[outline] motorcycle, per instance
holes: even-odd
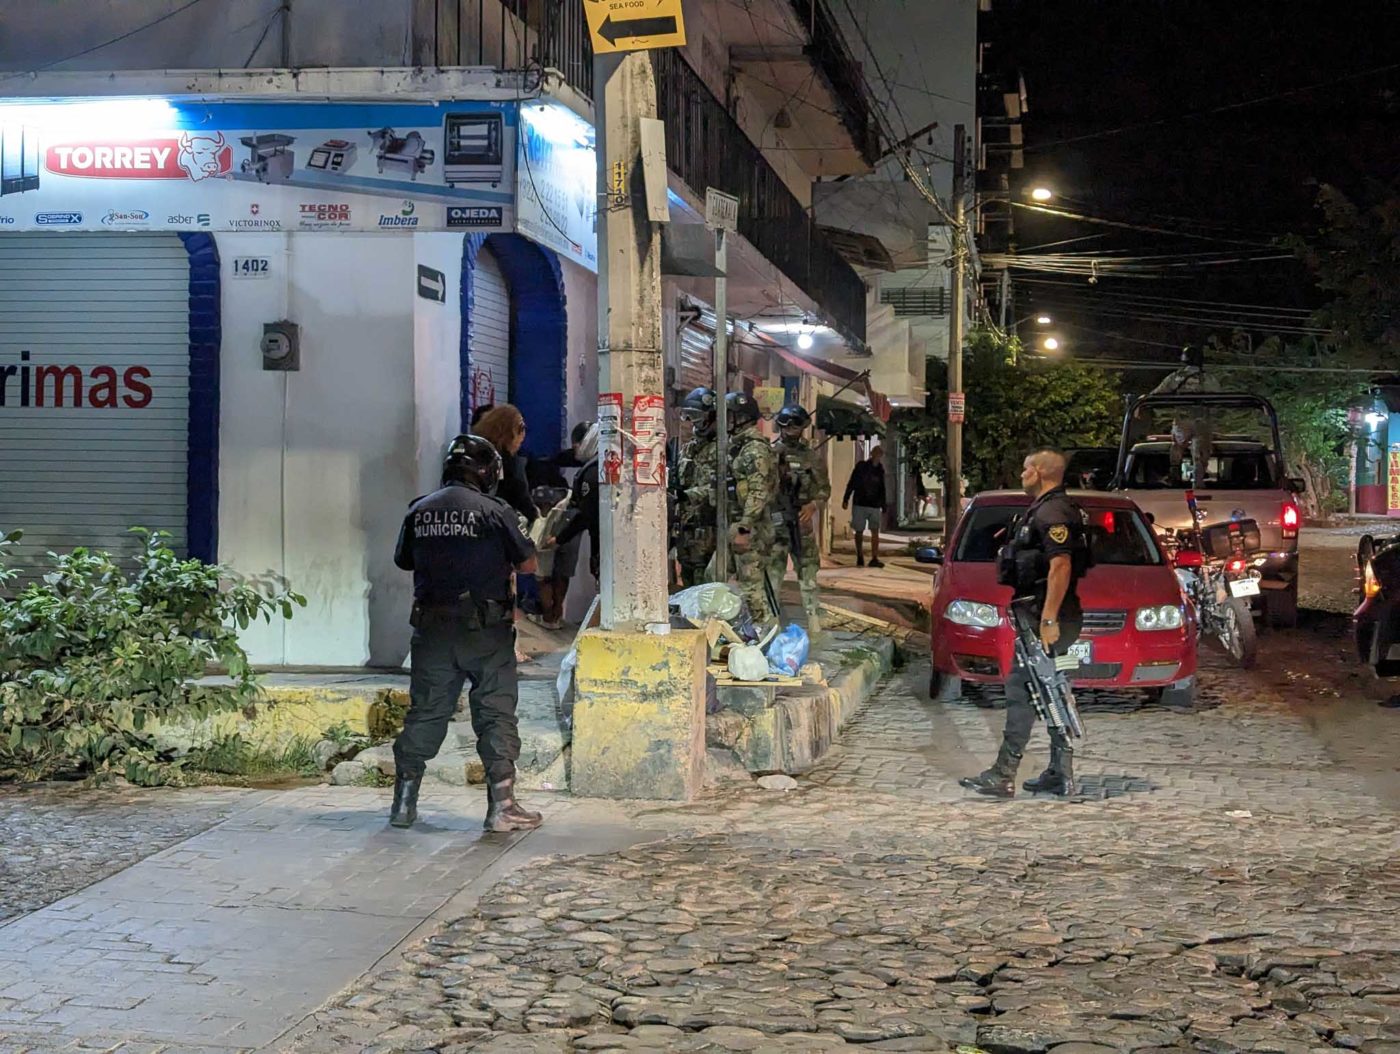
[[[1216,639],[1239,668],[1251,669],[1257,661],[1257,637],[1250,600],[1259,595],[1261,574],[1251,556],[1262,548],[1259,528],[1256,520],[1239,518],[1190,529],[1164,532],[1169,555],[1185,593],[1197,611],[1201,631]],[[1198,523],[1202,517],[1193,492],[1188,490],[1186,497],[1192,521]]]

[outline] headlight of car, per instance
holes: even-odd
[[[1180,629],[1184,620],[1182,609],[1179,605],[1163,605],[1142,608],[1138,609],[1135,619],[1136,628],[1140,631],[1151,631]]]
[[[960,599],[950,602],[945,611],[945,619],[959,625],[984,628],[993,628],[999,625],[1001,620],[998,610],[994,605]]]

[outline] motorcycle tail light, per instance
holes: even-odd
[[[1367,561],[1364,567],[1363,576],[1363,589],[1365,597],[1370,598],[1377,596],[1381,593],[1381,586],[1379,581],[1375,574],[1374,569],[1370,561]]]
[[[1297,505],[1292,502],[1285,502],[1282,507],[1281,515],[1282,537],[1286,539],[1297,539],[1300,520],[1300,513]]]
[[[1174,562],[1176,567],[1187,568],[1199,568],[1203,566],[1203,558],[1201,553],[1197,550],[1188,549],[1179,551],[1176,555]]]
[[[1247,562],[1242,558],[1237,557],[1229,560],[1227,564],[1227,568],[1230,573],[1237,574],[1241,573],[1245,570]]]

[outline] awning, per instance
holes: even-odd
[[[857,437],[880,438],[885,434],[885,425],[868,410],[856,404],[832,397],[822,396],[817,399],[816,418],[816,427],[830,438],[853,438]]]
[[[873,388],[866,373],[818,357],[801,354],[777,342],[771,342],[768,349],[800,370],[833,383],[850,388],[866,396],[870,404],[870,411],[858,408],[872,415],[880,421],[887,422],[892,411],[889,401],[884,395]]]

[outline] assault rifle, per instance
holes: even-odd
[[[1057,667],[1055,658],[1047,653],[1040,639],[1034,616],[1026,605],[1014,602],[1008,607],[1014,630],[1014,664],[1026,672],[1032,705],[1048,727],[1060,730],[1071,739],[1084,739],[1084,731],[1070,682],[1065,672]]]

